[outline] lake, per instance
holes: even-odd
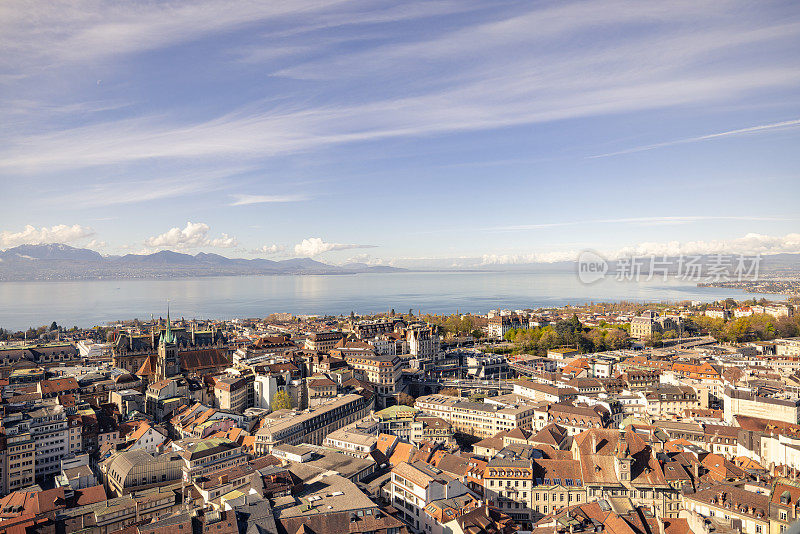
[[[672,279],[631,282],[608,278],[591,285],[584,285],[571,272],[399,272],[344,275],[305,276],[294,275],[192,278],[164,280],[109,280],[0,283],[0,327],[17,330],[56,322],[61,325],[87,327],[116,320],[165,315],[169,299],[173,317],[230,319],[240,317],[262,317],[275,312],[288,312],[296,314],[337,314],[383,312],[393,308],[397,311],[420,310],[424,313],[450,313],[456,311],[482,313],[498,307],[518,309],[609,301],[668,301],[689,300],[712,301],[729,297],[741,299],[765,296],[774,300],[786,298],[778,295],[760,295],[727,288],[696,287],[694,283]]]

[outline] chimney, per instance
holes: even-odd
[[[591,450],[593,454],[597,454],[597,442],[596,433],[592,432],[591,434],[592,440],[592,446]]]

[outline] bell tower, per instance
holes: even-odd
[[[179,374],[180,370],[179,360],[177,350],[177,344],[174,336],[171,330],[171,324],[168,304],[166,329],[159,339],[158,354],[156,365],[156,380],[162,380]]]

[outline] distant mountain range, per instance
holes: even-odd
[[[215,253],[198,253],[193,255],[166,250],[151,254],[128,254],[120,256],[104,256],[93,250],[77,248],[61,244],[23,245],[0,251],[0,281],[120,279],[151,279],[216,276],[323,274],[327,275],[410,271],[406,269],[386,266],[372,266],[362,263],[351,263],[340,266],[326,264],[309,258],[299,258],[276,261],[264,259],[229,258]],[[461,268],[430,267],[422,270],[445,272],[449,271],[538,272],[576,272],[576,263],[571,261],[564,262],[499,265],[478,265]],[[765,275],[800,278],[800,254],[777,254],[762,257],[759,271]],[[676,274],[679,258],[667,258],[669,274]],[[607,273],[617,273],[618,262],[609,261]],[[701,264],[708,265],[713,261],[713,256],[701,256]],[[645,260],[642,264],[642,272],[648,272],[648,265]]]
[[[121,256],[104,256],[93,250],[77,248],[62,244],[44,244],[40,245],[22,245],[0,252],[0,281],[57,280],[120,279],[142,278],[147,279],[210,276],[231,276],[277,274],[345,274],[404,271],[404,269],[385,266],[371,266],[361,263],[352,263],[341,266],[330,265],[308,258],[300,258],[277,261],[262,259],[231,258],[211,253],[186,254],[167,250],[151,254],[128,254]]]

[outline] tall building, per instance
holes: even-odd
[[[156,362],[156,380],[159,381],[176,375],[180,373],[180,366],[177,349],[177,345],[171,331],[171,324],[168,309],[167,314],[167,319],[166,330],[159,340],[158,355]]]

